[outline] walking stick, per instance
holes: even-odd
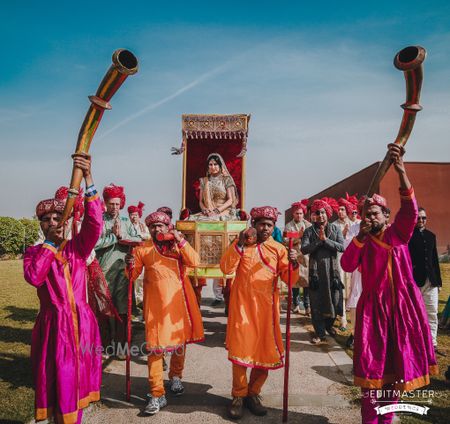
[[[127,270],[129,283],[128,290],[128,299],[127,322],[127,342],[126,365],[126,400],[130,402],[131,388],[131,378],[130,374],[131,356],[131,342],[132,334],[131,325],[132,303],[132,292],[134,285],[134,281],[132,277],[134,268],[133,264],[127,264]],[[129,254],[134,255],[134,248],[142,244],[141,242],[136,241],[124,240],[120,240],[118,244],[124,245],[129,247]]]
[[[293,267],[291,262],[289,260],[288,271],[288,299],[287,306],[286,329],[286,343],[285,352],[286,350],[285,359],[284,380],[283,403],[283,411],[282,422],[287,422],[288,417],[289,379],[289,370],[290,336],[290,321],[291,317],[292,297],[292,280],[292,273]],[[299,232],[284,232],[283,237],[289,239],[289,250],[293,249],[293,243],[294,239],[299,238]]]

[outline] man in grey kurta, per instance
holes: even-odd
[[[106,208],[106,212],[103,215],[103,231],[95,247],[96,255],[103,272],[107,281],[113,302],[123,322],[111,320],[108,322],[99,322],[102,335],[102,342],[105,348],[111,344],[112,338],[114,338],[115,342],[125,346],[126,340],[126,330],[128,299],[128,280],[125,274],[125,257],[128,252],[128,247],[120,244],[120,240],[142,241],[142,239],[138,234],[128,217],[120,216],[120,210],[125,206],[125,195],[122,187],[111,184],[104,189],[103,194]]]
[[[342,293],[343,285],[340,279],[337,257],[337,253],[344,251],[342,232],[337,225],[328,221],[334,212],[326,199],[314,201],[311,207],[311,212],[316,215],[315,223],[305,230],[302,240],[301,250],[303,254],[309,254],[309,288],[312,322],[316,334],[311,343],[315,344],[325,341],[325,331],[332,336],[336,336],[336,331],[333,327],[336,315],[342,315]]]

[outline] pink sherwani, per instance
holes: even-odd
[[[69,423],[76,423],[81,409],[89,405],[91,401],[99,400],[102,370],[101,343],[97,321],[86,299],[86,261],[94,247],[102,231],[102,207],[97,194],[86,201],[84,219],[79,234],[69,241],[63,242],[57,251],[52,245],[45,243],[30,247],[24,255],[24,276],[27,282],[37,287],[37,293],[40,300],[40,310],[32,334],[31,356],[35,389],[35,420],[43,420],[54,415],[58,422]]]
[[[392,225],[388,226],[384,232],[376,236],[371,235],[363,245],[355,237],[342,256],[341,265],[346,272],[353,272],[361,264],[362,282],[362,293],[357,305],[357,315],[354,345],[354,384],[369,389],[379,388],[387,384],[394,384],[396,389],[409,391],[429,384],[429,375],[438,371],[426,312],[421,294],[413,279],[411,262],[408,250],[408,242],[413,232],[418,214],[417,204],[412,190],[401,192],[401,207]]]

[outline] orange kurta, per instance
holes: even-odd
[[[186,267],[196,267],[199,263],[199,256],[191,246],[184,240],[170,253],[162,253],[152,240],[147,240],[144,245],[135,249],[135,265],[133,273],[133,279],[137,278],[144,268],[144,278],[143,285],[144,289],[143,310],[144,316],[147,348],[155,353],[161,351],[171,351],[185,344],[204,340],[204,333],[202,319],[199,307],[197,303],[194,291],[186,274]]]
[[[283,366],[283,355],[284,351],[280,326],[278,276],[286,283],[288,279],[288,253],[285,247],[271,238],[263,243],[246,247],[242,250],[237,247],[237,241],[233,242],[224,254],[220,264],[222,272],[228,274],[237,273],[231,289],[226,340],[229,360],[234,363],[252,368],[275,369]],[[298,281],[298,267],[293,271],[292,281]]]

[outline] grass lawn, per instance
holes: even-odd
[[[444,374],[450,364],[450,330],[444,330],[438,329],[438,348],[448,355],[445,357],[438,355],[437,357],[439,368],[439,375],[431,377],[431,383],[426,389],[435,391],[439,397],[434,397],[432,405],[424,404],[430,407],[427,416],[421,416],[414,414],[399,413],[401,424],[422,424],[426,423],[441,424],[446,424],[450,422],[450,387],[445,380]],[[443,310],[450,294],[450,264],[441,264],[441,269],[443,280],[443,287],[439,295],[439,318]],[[350,332],[340,332],[336,339],[341,345],[345,348],[345,343]],[[345,349],[347,353],[352,357],[353,350]],[[414,404],[414,399],[409,398],[408,402]]]
[[[31,332],[39,308],[39,304],[35,288],[26,283],[23,278],[22,261],[16,260],[0,261],[0,404],[0,422],[17,423],[27,422],[34,417],[34,392],[32,387],[30,355]]]
[[[31,332],[39,306],[36,289],[25,282],[22,275],[22,261],[16,260],[0,261],[0,388],[0,422],[15,423],[27,422],[33,418],[34,398],[31,376],[30,352]],[[446,357],[438,356],[440,375],[432,378],[432,382],[427,388],[435,391],[442,396],[434,400],[428,416],[422,417],[411,415],[400,414],[402,423],[411,424],[431,423],[437,424],[450,422],[450,395],[443,374],[450,364],[450,330],[439,330],[438,340],[439,348],[447,353]],[[446,264],[442,266],[444,278],[444,287],[440,294],[439,309],[441,313],[450,294],[450,264]],[[337,341],[344,345],[349,332],[338,334]],[[351,355],[353,351],[346,350]]]

